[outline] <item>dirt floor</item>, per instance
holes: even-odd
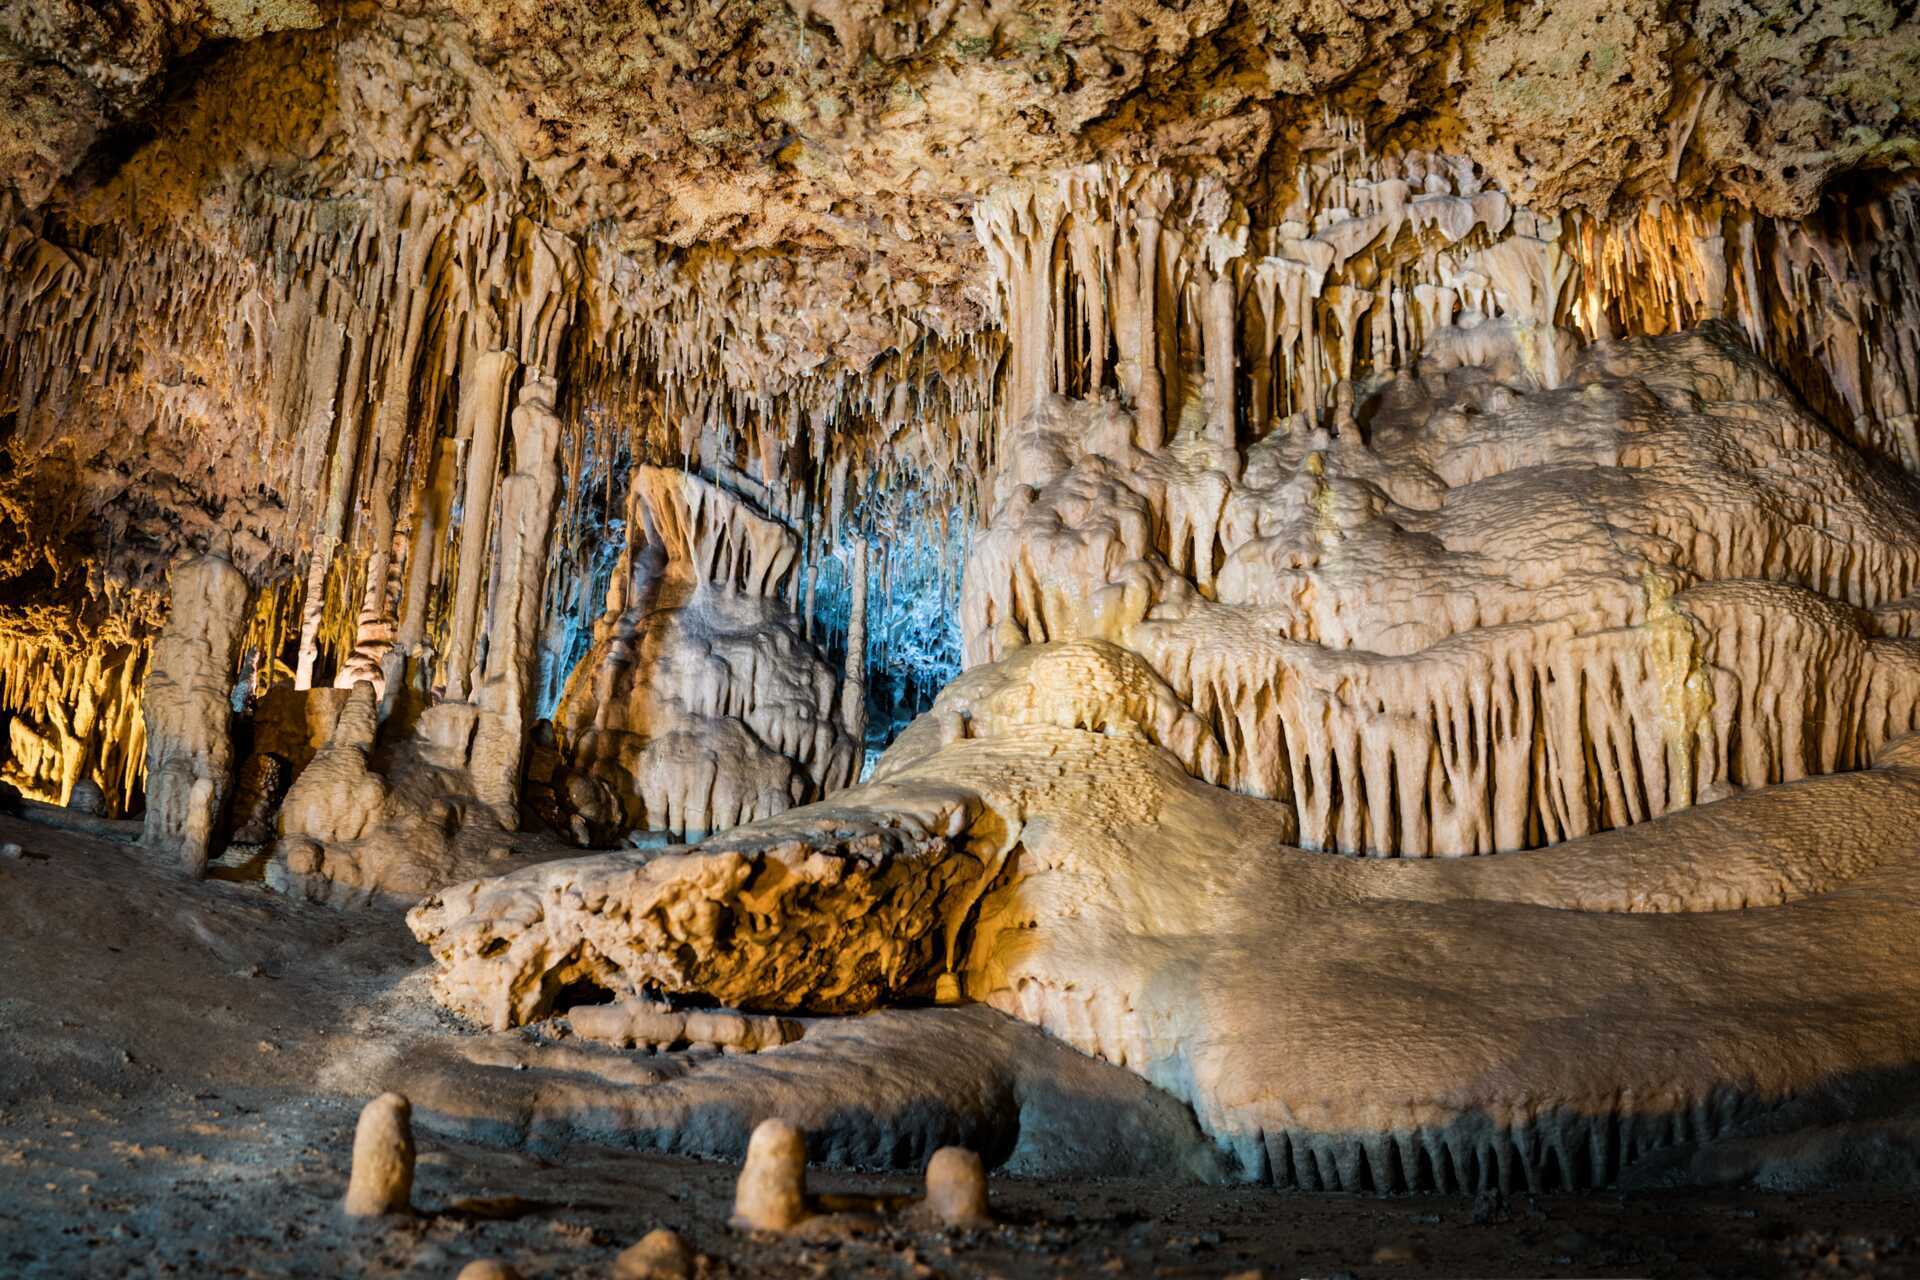
[[[475,1257],[503,1258],[528,1277],[609,1276],[616,1254],[654,1226],[672,1226],[697,1248],[705,1276],[1920,1276],[1920,1204],[1908,1195],[1680,1191],[1507,1198],[1305,1196],[1243,1186],[1172,1186],[1150,1179],[996,1177],[992,1188],[1001,1225],[980,1232],[936,1233],[884,1218],[838,1214],[786,1239],[747,1238],[726,1227],[735,1169],[726,1163],[576,1140],[581,1127],[461,1122],[421,1109],[415,1217],[357,1228],[338,1215],[357,1107],[406,1059],[406,1045],[371,1053],[369,1039],[414,1040],[411,1050],[488,1042],[431,1007],[419,977],[428,960],[394,915],[341,913],[279,898],[245,877],[192,883],[128,846],[0,817],[0,841],[21,845],[21,857],[0,859],[0,1276],[448,1276]],[[813,1171],[813,1190],[881,1194],[912,1191],[912,1174]],[[1151,1116],[1155,1141],[1173,1144],[1160,1113],[1117,1088],[1104,1104]],[[472,1097],[507,1109],[532,1105],[477,1074]],[[1032,1071],[1052,1049],[1009,1048]],[[709,1078],[733,1080],[749,1069],[729,1060]]]

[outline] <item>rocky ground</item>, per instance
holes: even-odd
[[[608,1070],[526,1068],[431,1006],[420,974],[428,959],[391,914],[344,914],[276,897],[245,877],[190,883],[132,847],[0,817],[0,841],[20,845],[21,857],[0,858],[0,1275],[454,1275],[471,1258],[503,1257],[529,1277],[609,1275],[617,1252],[657,1225],[679,1230],[703,1255],[703,1275],[1620,1276],[1920,1276],[1920,1212],[1909,1197],[1848,1190],[1816,1195],[1685,1191],[1511,1198],[1302,1196],[1234,1186],[1170,1185],[1150,1179],[998,1177],[992,1186],[1001,1226],[947,1235],[852,1213],[826,1217],[790,1239],[748,1239],[726,1227],[734,1168],[725,1162],[614,1148],[579,1120],[579,1090],[611,1091]],[[1153,1160],[1189,1158],[1161,1102],[1010,1033],[994,1059],[968,1068],[1018,1098],[1005,1124],[1026,1126],[1010,1159],[1015,1168],[1077,1168],[1100,1156],[1098,1141],[1058,1136],[1076,1123],[1138,1135]],[[372,1227],[351,1227],[338,1213],[357,1108],[377,1087],[406,1082],[419,1073],[417,1216]],[[805,1089],[832,1083],[826,1072],[785,1071],[746,1057],[674,1066],[685,1054],[635,1058],[626,1092],[680,1098],[645,1115],[689,1113],[758,1077],[762,1095],[806,1106]],[[947,1109],[944,1124],[986,1123],[994,1106],[935,1091],[933,1104],[900,1095],[886,1115],[911,1164],[909,1112]],[[813,1190],[878,1195],[911,1191],[912,1174],[815,1172]],[[556,1090],[503,1085],[544,1075],[577,1081],[570,1123],[555,1123]],[[927,1035],[980,1034],[971,1011],[925,1011]],[[887,1023],[878,1032],[810,1027],[816,1054],[833,1042],[880,1044]],[[721,1148],[731,1122],[707,1112],[704,1131]]]

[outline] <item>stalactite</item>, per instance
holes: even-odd
[[[449,699],[464,701],[473,681],[474,645],[482,626],[483,588],[492,531],[494,489],[507,413],[507,397],[518,362],[510,352],[494,350],[470,362],[470,380],[462,391],[459,436],[465,445],[465,478],[460,498],[459,551],[450,624],[450,643],[444,659],[444,683]]]
[[[498,429],[520,375],[490,367],[504,354],[556,381],[564,499],[545,576],[548,617],[595,596],[611,567],[597,549],[631,462],[721,462],[754,475],[783,519],[820,511],[788,588],[809,626],[820,611],[820,572],[852,534],[875,538],[884,573],[938,521],[983,522],[1021,399],[1111,392],[1132,409],[1136,444],[1157,450],[1196,402],[1215,444],[1338,427],[1339,383],[1368,387],[1477,325],[1476,344],[1509,340],[1543,386],[1559,380],[1576,340],[1669,331],[1724,313],[1857,442],[1920,468],[1913,402],[1920,371],[1914,188],[1893,184],[1795,224],[1712,202],[1653,204],[1627,218],[1535,218],[1451,157],[1370,149],[1359,128],[1334,120],[1257,206],[1171,170],[1092,164],[990,194],[975,211],[999,275],[993,304],[1018,334],[878,271],[792,255],[630,247],[599,227],[562,235],[502,192],[425,188],[394,177],[327,204],[271,183],[245,189],[215,222],[83,225],[9,210],[0,245],[0,401],[15,404],[18,484],[78,446],[60,424],[81,416],[111,424],[116,456],[146,456],[167,481],[137,486],[138,506],[101,489],[75,508],[108,513],[94,534],[76,517],[57,536],[92,536],[127,581],[152,589],[176,549],[217,526],[233,530],[235,562],[299,609],[297,644],[253,668],[270,678],[287,655],[295,682],[390,683],[421,655],[416,691],[468,692],[489,613]],[[561,667],[586,634],[562,623],[540,638],[542,670]],[[883,593],[872,600],[876,638],[912,611]],[[1180,517],[1196,544],[1212,519],[1208,497]],[[452,441],[466,442],[451,479],[438,472]],[[559,673],[543,676],[542,706],[558,691]]]

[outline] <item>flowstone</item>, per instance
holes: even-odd
[[[870,783],[696,847],[570,860],[441,891],[409,916],[439,963],[435,991],[447,1005],[496,1028],[543,1016],[569,984],[707,996],[748,1011],[850,1011],[935,990],[989,1004],[1183,1098],[1238,1176],[1311,1189],[1461,1189],[1607,1184],[1657,1149],[1741,1135],[1782,1105],[1906,1068],[1920,1051],[1920,981],[1900,956],[1914,920],[1920,651],[1879,620],[1903,616],[1917,560],[1909,482],[1869,467],[1792,405],[1766,372],[1715,332],[1587,352],[1559,391],[1504,384],[1476,366],[1382,386],[1340,437],[1281,431],[1240,455],[1184,429],[1161,449],[1131,451],[1129,417],[1113,405],[1041,399],[1009,456],[999,512],[968,567],[974,666],[876,764]],[[1488,856],[1344,859],[1333,850]]]

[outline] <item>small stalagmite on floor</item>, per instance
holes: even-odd
[[[962,1147],[950,1146],[935,1151],[926,1170],[926,1207],[939,1222],[950,1227],[962,1228],[982,1226],[990,1224],[985,1166],[977,1152]]]
[[[804,1136],[791,1123],[772,1117],[759,1123],[751,1136],[743,1169],[738,1180],[732,1225],[744,1231],[787,1231],[808,1217],[805,1201],[806,1146]]]
[[[372,1217],[409,1213],[415,1158],[409,1099],[396,1092],[387,1092],[368,1103],[361,1112],[355,1133],[351,1177],[342,1210],[350,1217]]]
[[[655,1228],[615,1258],[614,1280],[687,1280],[694,1274],[696,1262],[693,1250],[679,1234],[667,1228]]]

